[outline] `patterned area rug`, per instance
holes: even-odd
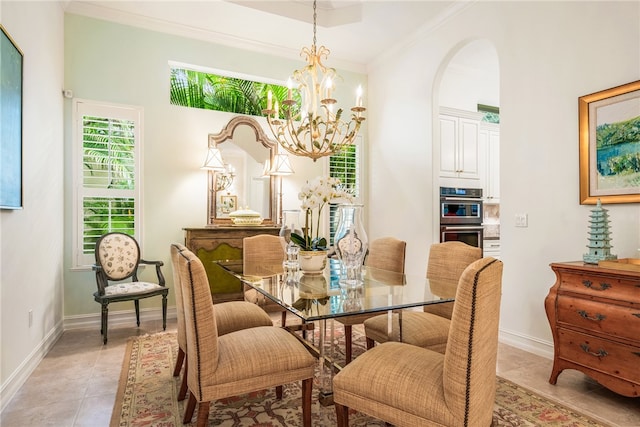
[[[128,342],[110,427],[158,426],[167,427],[182,427],[183,403],[176,400],[181,378],[174,378],[172,374],[177,354],[177,340],[175,331],[131,338]],[[209,426],[248,427],[302,426],[299,383],[285,385],[283,400],[276,400],[274,389],[266,390],[221,400],[211,404]],[[549,400],[498,376],[493,425],[514,427],[527,426],[577,427],[582,426],[603,426],[597,422],[562,405]],[[334,406],[324,407],[316,402],[318,389],[314,383],[314,398],[312,421],[313,426],[336,426]],[[377,426],[384,427],[385,423],[355,412],[350,418],[350,425],[354,427]],[[364,351],[363,335],[354,326],[354,356]],[[342,331],[338,330],[334,338],[337,343],[342,344]],[[197,416],[197,409],[193,419],[194,424]]]

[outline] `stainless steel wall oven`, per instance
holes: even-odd
[[[482,248],[483,238],[483,212],[482,189],[476,188],[464,188],[440,187],[440,241],[460,241],[470,245]]]

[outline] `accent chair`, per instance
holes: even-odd
[[[103,343],[107,344],[108,316],[108,307],[111,302],[134,301],[137,325],[140,326],[140,315],[139,300],[156,296],[162,296],[162,305],[163,327],[166,331],[167,303],[167,297],[169,289],[165,286],[165,279],[161,270],[163,261],[151,261],[142,259],[138,242],[130,235],[118,232],[112,232],[101,236],[97,241],[95,247],[95,263],[93,267],[96,276],[97,290],[93,295],[95,301],[101,304],[101,333],[103,337]],[[155,266],[155,271],[157,278],[157,283],[142,281],[137,278],[138,268],[141,264]]]

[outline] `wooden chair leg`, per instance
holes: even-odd
[[[372,349],[374,347],[375,343],[374,339],[366,338],[366,346],[367,350]]]
[[[107,345],[107,332],[108,326],[107,328],[108,318],[108,304],[103,304],[101,310],[101,332],[103,336],[103,344]]]
[[[302,397],[303,427],[311,427],[311,416],[312,394],[313,378],[309,378],[302,381]]]
[[[162,303],[163,317],[163,330],[166,330],[167,316],[167,296],[165,295],[163,295]]]
[[[277,386],[276,385],[275,391],[276,389],[276,398],[279,400],[281,400],[283,396],[283,386],[281,385]]]
[[[352,358],[352,325],[344,325],[345,347],[345,364],[347,364],[351,362]]]
[[[194,413],[197,402],[195,397],[193,393],[191,393],[186,406],[185,409],[185,413],[183,419],[183,424],[186,424],[190,423]]]
[[[334,404],[336,411],[337,423],[337,427],[349,427],[348,408],[348,407],[340,405],[341,404],[334,403]]]
[[[178,376],[182,367],[184,361],[185,355],[185,354],[182,348],[179,348],[179,349],[173,373],[173,376],[176,377]]]
[[[181,385],[177,398],[178,401],[181,401],[185,399],[188,389],[187,379],[188,375],[188,361],[189,360],[185,359],[184,364],[184,372],[182,380]]]
[[[137,325],[139,328],[140,324],[140,316],[139,301],[138,299],[134,300],[134,301],[136,316]]]
[[[199,427],[204,427],[208,426],[209,410],[210,406],[210,402],[200,402],[199,406],[198,407],[198,414],[196,426]]]

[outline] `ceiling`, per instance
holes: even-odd
[[[201,39],[232,46],[292,58],[299,58],[300,48],[311,45],[313,38],[313,8],[311,0],[252,0],[220,0],[102,1],[62,0],[63,5],[68,12],[179,35]],[[366,73],[366,66],[389,50],[398,49],[422,32],[427,32],[470,2],[457,0],[447,1],[421,0],[405,1],[385,0],[335,0],[331,1],[319,1],[317,5],[317,44],[327,46],[331,52],[328,65]]]

